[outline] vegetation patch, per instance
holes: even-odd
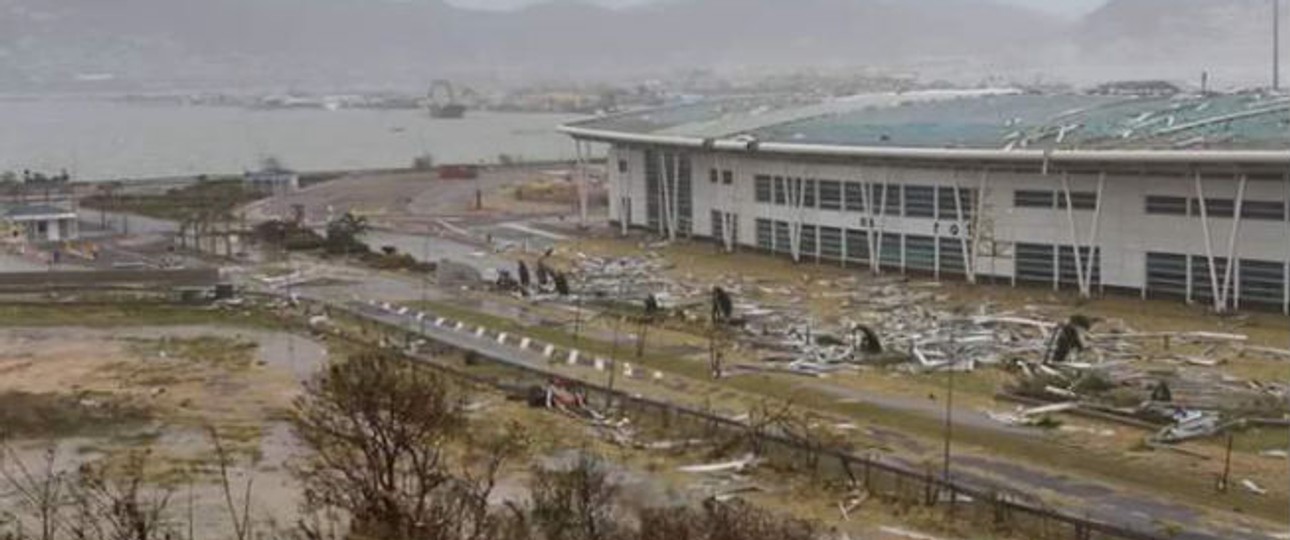
[[[209,214],[213,212],[227,214],[237,207],[263,198],[265,194],[247,186],[241,179],[221,179],[217,180],[202,180],[190,185],[172,189],[160,195],[131,195],[119,194],[110,186],[106,186],[97,193],[85,199],[82,204],[89,208],[137,214],[162,219],[181,221],[191,219],[195,216]]]
[[[152,412],[146,407],[107,396],[90,394],[76,395],[13,391],[0,394],[0,438],[12,437],[51,438],[100,434],[143,423],[152,418]]]
[[[174,359],[207,367],[230,371],[248,369],[255,364],[258,344],[252,341],[216,336],[202,336],[193,338],[168,338],[148,340],[133,339],[128,341],[131,354],[145,358],[159,358]]]

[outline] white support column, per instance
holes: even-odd
[[[1226,307],[1234,305],[1233,298],[1233,277],[1238,266],[1239,248],[1239,235],[1243,222],[1243,204],[1249,176],[1242,174],[1239,178],[1238,191],[1234,205],[1233,222],[1230,234],[1228,247],[1227,262],[1223,284],[1222,295],[1222,305]]]
[[[585,143],[579,139],[575,139],[578,170],[576,187],[577,191],[579,211],[579,225],[585,227],[587,224],[587,206],[588,202],[587,191],[587,186],[588,166],[586,153],[590,149],[584,150]]]
[[[867,254],[869,261],[870,271],[876,274],[877,270],[874,257],[873,232],[876,213],[873,204],[875,197],[871,191],[872,185],[867,179],[868,176],[862,172],[859,179],[862,210],[862,215],[866,217],[866,227],[862,228],[866,233],[865,242],[868,247]]]
[[[736,211],[740,208],[737,195],[740,187],[735,166],[731,166],[730,173],[732,177],[732,183],[727,187],[725,183],[725,171],[722,166],[724,165],[718,154],[714,154],[718,167],[718,189],[722,190],[732,201],[726,206],[727,210],[721,214],[722,222],[722,229],[726,250],[729,254],[734,252],[738,240],[737,235],[737,215]]]
[[[1066,211],[1073,254],[1077,280],[1077,284],[1081,297],[1088,298],[1090,294],[1088,285],[1085,279],[1082,261],[1081,244],[1074,215],[1073,202],[1070,186],[1070,175],[1069,171],[1063,171],[1061,179],[1063,194],[1066,204]],[[1055,248],[1058,254],[1058,278],[1060,287],[1060,246]]]
[[[661,236],[667,236],[667,226],[668,222],[667,213],[667,174],[666,157],[663,149],[659,147],[658,152],[658,205],[659,209],[658,222],[658,231]]]
[[[631,171],[634,169],[629,165],[626,172],[619,171],[617,174],[619,190],[617,196],[619,200],[619,211],[620,233],[624,238],[628,235],[630,225],[629,221],[632,215],[631,206],[632,202],[631,191]]]
[[[976,265],[980,252],[980,241],[982,234],[983,213],[985,206],[986,191],[989,179],[990,173],[988,168],[983,168],[981,174],[977,196],[974,202],[974,210],[972,218],[971,237],[972,243],[970,251],[972,270],[969,277],[969,282],[976,285],[978,277],[976,270]]]
[[[961,193],[962,193],[959,181],[955,178],[954,192],[955,204],[957,219],[959,226],[959,232],[958,239],[960,244],[964,265],[964,271],[968,282],[975,284],[975,262],[972,258],[972,254],[973,248],[969,247],[969,237],[973,234],[970,222],[964,214]]]
[[[667,166],[666,153],[660,149],[660,177],[661,201],[660,230],[662,234],[670,240],[675,240],[675,230],[673,226],[672,213],[674,210],[671,205],[672,200],[671,193],[672,188],[670,179],[671,171]],[[675,162],[675,155],[673,159]]]
[[[800,178],[783,178],[789,187],[787,194],[789,198],[788,245],[792,247],[793,262],[800,263],[802,259],[802,200],[806,192],[805,180]]]
[[[887,212],[888,187],[894,177],[894,171],[888,166],[884,181],[870,186],[882,196],[877,198],[871,191],[870,200],[876,203],[876,208],[872,208],[873,218],[869,238],[871,245],[870,251],[872,268],[875,275],[880,275],[882,271],[881,266],[883,246],[883,238],[885,231]]]
[[[1099,175],[1093,219],[1091,226],[1089,241],[1089,254],[1085,274],[1085,278],[1091,291],[1091,282],[1095,267],[1100,261],[1101,257],[1099,242],[1100,226],[1100,221],[1103,211],[1103,200],[1107,174],[1103,170]],[[1100,281],[1098,286],[1101,287]]]
[[[1283,174],[1283,211],[1282,222],[1285,229],[1284,237],[1290,242],[1290,218],[1290,199],[1290,173]],[[1290,274],[1290,246],[1287,246],[1287,253],[1283,267],[1282,285],[1283,289],[1283,314],[1290,314]]]
[[[1184,268],[1186,284],[1186,302],[1189,306],[1194,302],[1195,286],[1195,281],[1194,274],[1191,262],[1191,255],[1184,255]],[[1143,299],[1147,299],[1146,288],[1144,285],[1143,292],[1144,290]]]
[[[1206,251],[1211,290],[1216,311],[1221,312],[1226,311],[1222,303],[1222,297],[1220,293],[1220,286],[1215,262],[1212,236],[1208,216],[1207,201],[1204,190],[1202,174],[1198,171],[1195,175],[1195,183],[1203,232],[1203,238]]]
[[[672,178],[672,184],[669,189],[672,198],[671,205],[671,222],[670,227],[672,231],[670,239],[674,241],[679,233],[679,224],[681,180],[681,168],[682,154],[675,151],[673,159],[674,174]],[[693,184],[692,178],[690,183],[691,189],[691,212],[693,212],[693,198],[692,196]],[[691,215],[691,226],[693,223],[693,215]],[[691,174],[694,172],[691,167]]]

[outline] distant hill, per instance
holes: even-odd
[[[1060,22],[1030,11],[981,0],[675,0],[617,11],[569,1],[542,4],[512,12],[490,12],[461,9],[433,0],[0,0],[0,80],[25,81],[31,85],[56,85],[82,75],[110,73],[122,79],[173,85],[363,83],[374,85],[423,81],[442,71],[495,73],[501,76],[626,73],[680,67],[711,67],[885,64],[1017,54],[1017,43],[1032,43],[1062,27]]]
[[[1086,16],[1073,34],[1085,63],[1147,67],[1156,72],[1171,75],[1197,75],[1203,70],[1240,78],[1262,78],[1270,69],[1271,43],[1271,3],[1267,0],[1110,0],[1106,5]],[[1283,38],[1290,42],[1290,23]],[[1283,9],[1282,17],[1290,17]]]
[[[459,9],[440,0],[0,0],[0,87],[79,88],[92,79],[96,88],[220,87],[419,86],[438,76],[565,79],[665,73],[672,68],[793,68],[866,65],[958,73],[964,81],[999,75],[1065,75],[1083,82],[1103,78],[1194,78],[1205,68],[1221,80],[1251,78],[1267,70],[1269,7],[1268,0],[1114,0],[1080,20],[1065,20],[989,0],[672,0],[615,10],[567,0],[558,0],[511,12]]]

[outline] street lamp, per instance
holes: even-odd
[[[951,451],[953,428],[953,402],[955,375],[961,359],[961,352],[958,347],[958,326],[956,325],[951,331],[949,351],[950,359],[948,364],[947,393],[944,417],[943,438],[943,462],[942,478],[947,486],[950,480]]]
[[[421,338],[425,340],[426,328],[426,317],[424,313],[427,307],[428,299],[428,272],[424,271],[429,258],[429,247],[430,241],[429,230],[423,240],[422,274],[421,279],[421,305],[418,311],[421,315],[420,318],[420,330]]]

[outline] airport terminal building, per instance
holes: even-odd
[[[1006,89],[875,94],[823,102],[771,96],[713,100],[597,118],[561,127],[581,144],[607,143],[611,218],[617,226],[647,229],[672,238],[707,238],[731,250],[760,250],[812,263],[837,265],[877,273],[1046,286],[1094,296],[1115,292],[1213,305],[1214,309],[1290,310],[1290,97],[1262,93],[1134,97],[1122,95],[1039,95]]]

